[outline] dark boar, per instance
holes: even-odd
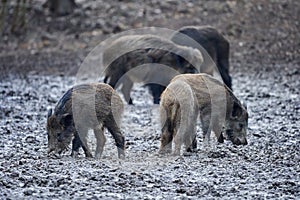
[[[117,83],[122,84],[122,92],[124,95],[126,101],[132,104],[132,100],[130,96],[130,92],[134,82],[139,82],[150,83],[149,86],[154,98],[154,103],[158,104],[160,95],[165,88],[165,87],[174,76],[169,76],[161,75],[161,70],[153,70],[152,65],[146,65],[147,64],[157,63],[173,69],[179,73],[176,74],[187,73],[193,73],[198,71],[197,68],[199,68],[203,61],[202,54],[196,49],[177,45],[169,40],[163,39],[153,35],[131,35],[127,36],[124,36],[117,39],[109,45],[108,45],[103,54],[103,63],[106,68],[104,81],[113,87],[115,87]],[[127,73],[134,68],[141,65],[145,65],[143,68],[136,73]],[[159,80],[151,80],[156,76],[160,76]],[[165,85],[157,84],[157,82],[161,83],[165,83]]]
[[[124,138],[119,127],[123,111],[123,103],[121,99],[111,86],[103,83],[96,83],[92,84],[84,84],[75,86],[67,91],[58,102],[53,113],[51,109],[48,114],[47,124],[48,140],[48,154],[55,153],[61,153],[67,148],[73,137],[72,148],[72,156],[75,157],[78,155],[79,148],[82,147],[85,153],[86,157],[93,157],[87,145],[87,134],[90,129],[93,130],[97,141],[97,145],[95,155],[96,159],[101,157],[106,139],[104,133],[104,128],[107,128],[114,138],[118,151],[118,157],[121,158],[125,157],[124,150]]]
[[[232,82],[231,77],[229,74],[229,57],[230,45],[228,40],[219,32],[215,28],[208,26],[185,26],[180,29],[172,36],[171,40],[177,44],[185,46],[193,47],[199,49],[203,55],[204,60],[203,65],[214,67],[216,65],[225,84],[232,90]],[[182,36],[182,34],[186,35],[196,41],[198,44]],[[200,44],[202,48],[198,48]],[[208,73],[212,76],[214,74]]]
[[[209,141],[211,131],[212,129],[221,144],[223,141],[222,131],[225,131],[232,143],[238,145],[242,144],[247,145],[246,132],[248,124],[248,115],[247,111],[228,87],[216,79],[209,75],[203,73],[201,74],[185,74],[179,75],[172,79],[171,83],[167,86],[166,90],[162,93],[160,105],[160,115],[162,127],[161,142],[160,153],[170,153],[172,149],[172,142],[174,137],[175,147],[175,154],[180,154],[180,149],[183,142],[185,145],[186,151],[190,152],[196,149],[197,144],[196,139],[196,123],[199,113],[205,141]]]

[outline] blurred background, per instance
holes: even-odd
[[[210,1],[186,0],[148,0],[144,1],[132,0],[31,0],[1,0],[0,7],[0,67],[3,74],[55,74],[74,75],[85,56],[98,44],[104,39],[115,33],[136,28],[152,26],[176,29],[188,25],[210,25],[215,27],[223,33],[229,40],[231,44],[231,68],[232,74],[236,71],[263,70],[270,70],[278,68],[299,69],[299,63],[300,41],[299,37],[300,1],[294,0],[214,0]]]

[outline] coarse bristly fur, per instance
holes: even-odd
[[[104,133],[104,128],[107,128],[112,135],[116,143],[118,150],[118,157],[121,158],[125,157],[124,151],[125,149],[124,138],[119,127],[123,111],[123,103],[120,97],[111,86],[103,83],[95,83],[91,84],[84,84],[75,86],[67,91],[58,102],[53,112],[49,109],[47,121],[48,143],[48,154],[55,153],[60,153],[67,148],[73,137],[72,146],[72,156],[76,157],[81,146],[85,153],[86,157],[93,157],[87,145],[87,133],[91,128],[94,132],[97,143],[95,157],[100,159],[106,139]]]
[[[174,138],[175,148],[174,154],[179,155],[181,146],[184,142],[187,153],[195,150],[197,146],[196,137],[196,123],[199,113],[205,141],[209,141],[211,131],[213,131],[221,144],[223,141],[222,131],[224,130],[228,138],[234,144],[238,145],[243,144],[243,145],[247,144],[246,133],[248,122],[248,114],[246,109],[234,95],[228,87],[216,79],[209,75],[205,74],[183,74],[181,75],[175,76],[162,94],[160,105],[160,114],[162,129],[160,153],[171,153],[172,149],[172,142]]]
[[[185,73],[193,73],[198,72],[198,70],[203,61],[203,57],[199,50],[189,47],[180,46],[168,40],[152,35],[131,35],[127,36],[123,36],[117,39],[107,46],[103,54],[103,64],[106,68],[104,81],[113,87],[118,86],[115,84],[122,84],[122,93],[124,94],[125,100],[131,104],[132,100],[130,97],[130,92],[134,82],[154,83],[158,82],[167,85],[169,82],[175,75]],[[153,78],[161,75],[159,70],[153,70],[154,65],[151,66],[152,63],[157,63],[163,65],[167,68],[171,68],[178,73],[169,76],[165,75],[159,78],[164,80],[153,80]],[[155,87],[149,90],[158,94],[154,94],[154,98],[159,98],[161,93],[166,86],[162,86],[163,89]],[[149,64],[141,69],[138,73],[127,73],[134,68],[144,64]],[[154,99],[155,104],[159,102],[159,99]]]
[[[215,65],[220,74],[222,79],[227,86],[232,90],[232,81],[229,72],[230,71],[229,66],[230,42],[215,28],[210,26],[185,26],[181,28],[173,35],[171,39],[174,43],[185,46],[196,48],[202,53],[204,60],[202,66],[207,66],[204,68],[210,68],[215,71]],[[211,72],[207,74],[213,75]]]

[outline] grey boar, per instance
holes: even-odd
[[[229,73],[229,57],[230,45],[228,40],[219,32],[215,28],[208,26],[185,26],[180,29],[173,35],[171,39],[174,43],[185,46],[193,47],[199,49],[203,55],[204,59],[203,65],[210,66],[214,67],[216,65],[221,76],[225,84],[232,90],[232,81],[231,77]],[[187,38],[182,36],[183,34],[193,39],[193,40]],[[212,72],[208,74],[213,75]],[[197,43],[193,42],[194,39]]]
[[[119,127],[123,111],[123,103],[120,97],[111,86],[103,83],[94,83],[92,84],[83,84],[75,86],[67,91],[58,102],[53,112],[49,109],[47,121],[48,147],[48,154],[56,153],[60,154],[67,149],[73,137],[72,146],[72,152],[71,156],[77,157],[79,148],[82,147],[87,158],[88,157],[93,157],[87,145],[87,133],[91,128],[94,132],[97,143],[95,155],[96,158],[100,158],[106,141],[104,133],[104,128],[107,128],[114,138],[118,151],[118,157],[123,159],[125,155],[124,150],[125,149],[124,138]]]
[[[122,84],[122,89],[121,89],[126,101],[130,104],[132,104],[132,100],[130,96],[130,92],[134,82],[144,82],[148,86],[149,86],[153,96],[155,104],[158,104],[161,93],[169,82],[175,75],[165,75],[169,73],[163,73],[159,70],[157,70],[150,64],[155,63],[167,66],[164,68],[171,68],[179,74],[184,73],[196,73],[203,61],[202,55],[199,50],[193,48],[177,45],[169,40],[163,39],[153,35],[131,35],[127,36],[123,36],[117,39],[109,45],[108,45],[103,54],[103,63],[106,68],[104,82],[114,87],[118,86],[116,84]],[[128,72],[141,65],[146,65],[139,72],[129,73]],[[156,77],[154,81],[152,77]]]
[[[211,131],[213,131],[218,139],[218,142],[223,143],[224,139],[222,133],[224,131],[228,138],[233,144],[240,145],[247,145],[246,133],[248,122],[248,114],[246,109],[234,95],[228,87],[210,75],[202,73],[203,74],[184,74],[175,76],[162,94],[160,105],[160,116],[162,128],[160,153],[171,153],[172,149],[172,142],[174,138],[175,148],[174,154],[180,154],[181,145],[184,143],[187,152],[192,152],[197,148],[196,133],[196,124],[199,113],[205,141],[209,141]]]

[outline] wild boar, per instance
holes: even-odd
[[[151,64],[154,63],[165,65],[165,68],[171,68],[179,73],[176,74],[187,73],[193,73],[197,72],[199,67],[203,61],[202,55],[199,50],[193,48],[177,45],[169,40],[152,35],[131,35],[127,36],[123,36],[117,39],[109,45],[108,45],[103,54],[103,64],[106,68],[104,82],[115,88],[117,83],[123,85],[121,90],[124,95],[126,101],[130,104],[132,104],[132,100],[130,96],[130,92],[134,82],[139,82],[150,83],[149,86],[154,98],[154,103],[158,105],[160,95],[165,87],[174,76],[166,76],[162,75],[160,70],[153,69]],[[135,67],[143,65],[145,66],[138,71],[129,74]],[[153,82],[152,78],[160,75],[160,80],[155,79]],[[157,82],[162,83],[166,83],[165,85],[157,84]]]
[[[232,79],[229,73],[229,62],[230,44],[228,40],[216,29],[210,26],[186,26],[181,28],[173,35],[171,39],[174,43],[185,46],[197,48],[201,51],[204,59],[203,65],[209,66],[213,69],[216,65],[219,72],[225,84],[232,90]],[[181,34],[184,34],[192,39],[185,37]],[[208,74],[213,75],[208,69]]]
[[[107,128],[114,138],[118,151],[118,157],[123,159],[125,155],[124,151],[125,147],[124,142],[124,138],[119,127],[123,111],[123,103],[120,97],[111,86],[103,83],[94,83],[90,84],[85,84],[77,85],[67,91],[58,102],[53,113],[51,108],[48,113],[47,123],[48,143],[48,154],[55,153],[61,153],[66,150],[73,137],[72,146],[72,152],[71,156],[76,157],[78,154],[79,148],[82,147],[85,153],[86,157],[93,157],[87,145],[87,134],[90,129],[93,130],[96,138],[97,144],[95,155],[96,158],[100,158],[106,141],[104,133],[104,128]]]
[[[174,138],[175,148],[174,154],[179,155],[180,153],[181,146],[184,142],[187,153],[195,150],[197,146],[196,137],[196,123],[199,113],[204,137],[204,141],[209,141],[211,130],[214,132],[220,143],[223,143],[223,137],[222,132],[224,131],[233,144],[240,145],[240,144],[247,145],[246,133],[248,122],[248,114],[246,109],[234,95],[228,87],[208,74],[201,73],[199,74],[184,74],[174,77],[161,96],[160,109],[160,116],[162,128],[160,153],[171,153],[172,149],[172,142]]]

